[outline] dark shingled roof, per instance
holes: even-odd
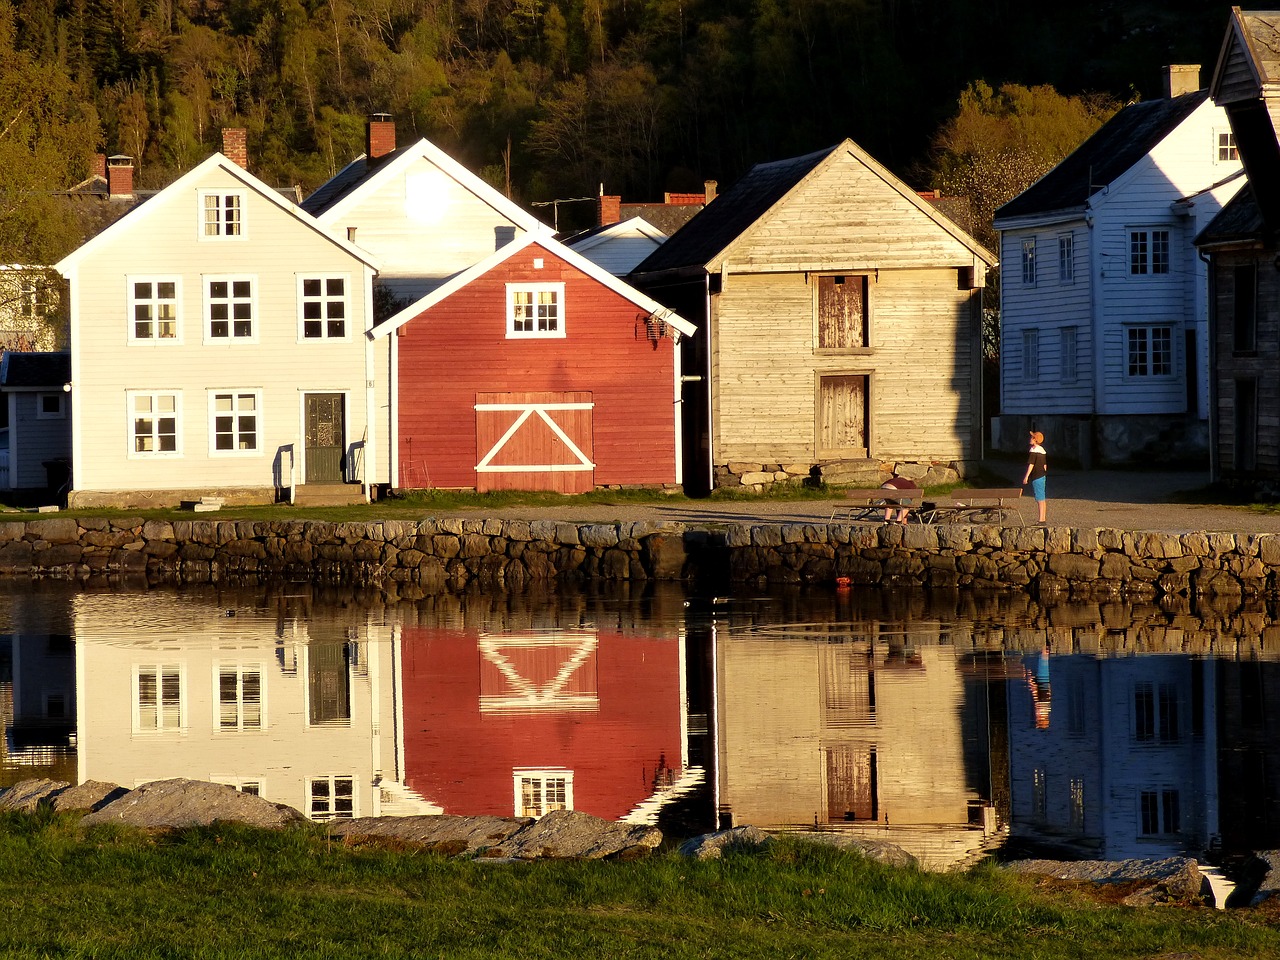
[[[669,236],[687,224],[703,208],[705,204],[629,203],[621,203],[620,208],[620,215],[622,222],[637,216]]]
[[[1247,182],[1197,236],[1194,241],[1197,246],[1209,246],[1262,239],[1266,233],[1265,223],[1251,187]]]
[[[800,157],[756,165],[743,177],[695,216],[633,270],[633,275],[691,266],[704,266],[762,216],[834,151],[835,146]]]
[[[996,211],[995,220],[1025,216],[1083,206],[1087,198],[1122,175],[1148,153],[1209,97],[1208,89],[1173,98],[1139,102],[1121,110],[1071,154],[1026,190]]]
[[[402,147],[381,156],[373,164],[365,157],[361,157],[351,162],[332,178],[323,184],[300,204],[301,208],[313,216],[318,217],[362,184],[380,169],[393,160],[410,147]]]
[[[69,352],[10,352],[6,351],[0,361],[0,386],[8,389],[61,387],[71,380],[71,365]]]

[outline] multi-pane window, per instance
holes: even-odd
[[[1147,230],[1130,230],[1130,275],[1153,275],[1168,274],[1170,270],[1170,231],[1158,229]]]
[[[347,282],[345,277],[301,277],[300,305],[302,318],[302,332],[304,339],[336,339],[346,337]]]
[[[1021,249],[1022,281],[1024,285],[1032,286],[1036,285],[1036,241],[1034,237],[1022,240]]]
[[[144,665],[137,669],[135,681],[135,703],[138,731],[172,731],[181,729],[184,725],[181,668],[176,665]]]
[[[1134,690],[1135,721],[1134,730],[1135,739],[1140,742],[1156,742],[1169,743],[1178,742],[1180,735],[1177,686],[1172,683],[1155,683],[1147,681],[1136,684]]]
[[[1174,373],[1173,347],[1173,327],[1167,326],[1136,327],[1127,327],[1127,372],[1130,377],[1147,377],[1170,376]]]
[[[563,309],[564,287],[562,283],[520,285],[512,284],[507,286],[508,310],[507,337],[514,338],[565,337]]]
[[[1060,328],[1060,378],[1062,382],[1067,383],[1076,381],[1078,360],[1077,351],[1077,328],[1073,326]]]
[[[131,429],[131,453],[136,456],[151,456],[176,455],[180,453],[179,442],[180,395],[172,392],[132,392],[128,394]]]
[[[219,277],[207,279],[206,296],[207,335],[210,340],[251,339],[254,335],[254,283],[250,278]]]
[[[44,284],[36,277],[23,277],[18,282],[17,314],[23,318],[34,319],[42,317],[45,311]]]
[[[1074,282],[1074,238],[1072,233],[1058,235],[1058,260],[1059,282],[1065,284]]]
[[[259,395],[254,392],[211,393],[212,422],[211,431],[213,452],[237,452],[244,453],[255,452],[260,449],[259,415],[261,405]]]
[[[207,192],[201,194],[203,221],[203,236],[207,238],[222,237],[238,237],[243,235],[243,216],[242,211],[244,195],[240,193],[229,193]]]
[[[309,814],[312,820],[321,821],[336,819],[348,819],[354,817],[354,778],[349,776],[329,776],[310,778]]]
[[[571,771],[559,770],[552,771],[540,770],[515,771],[514,779],[515,793],[515,815],[522,817],[540,817],[548,812],[573,808],[572,786],[574,777]]]
[[[1220,130],[1215,132],[1216,144],[1216,158],[1218,162],[1228,162],[1238,160],[1238,154],[1234,133]]]
[[[1251,352],[1257,349],[1257,268],[1255,263],[1236,265],[1233,270],[1233,351],[1238,352]]]
[[[155,278],[151,279],[135,279],[130,282],[129,309],[131,320],[130,339],[135,341],[146,340],[176,340],[178,336],[178,284],[175,278]]]
[[[1023,380],[1029,382],[1036,382],[1040,379],[1039,336],[1038,330],[1023,330],[1022,340],[1023,350],[1023,361],[1022,366]]]
[[[260,667],[224,665],[219,667],[217,673],[219,714],[218,719],[219,727],[224,730],[236,730],[259,729],[264,726],[263,717],[262,677]]]
[[[1173,789],[1143,790],[1140,795],[1141,834],[1147,836],[1166,836],[1180,833],[1180,803],[1179,792]]]
[[[1084,781],[1079,778],[1072,778],[1069,783],[1070,799],[1070,828],[1077,833],[1083,833],[1085,828],[1085,810]]]

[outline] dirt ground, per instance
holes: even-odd
[[[1208,483],[1207,472],[1185,471],[1166,472],[1091,470],[1051,470],[1048,479],[1048,523],[1052,526],[1119,529],[1178,533],[1190,531],[1280,533],[1280,513],[1266,515],[1235,506],[1193,503],[1190,494],[1204,489]],[[667,504],[590,505],[493,508],[451,511],[448,515],[466,517],[479,516],[516,519],[549,519],[593,523],[645,520],[667,520],[691,523],[762,522],[827,522],[840,501],[834,497],[829,500],[781,501],[770,500],[721,502],[680,500]],[[1023,468],[1014,462],[987,463],[988,473],[1000,476],[1012,487],[1020,484]],[[1036,522],[1036,507],[1028,492],[1018,510],[1027,524]]]

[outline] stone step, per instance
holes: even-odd
[[[293,504],[301,506],[335,506],[365,504],[364,490],[359,484],[329,483],[325,484],[301,484],[294,488]]]

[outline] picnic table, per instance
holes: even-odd
[[[935,523],[1003,523],[1009,515],[1014,516],[1019,524],[1025,523],[1018,506],[1023,488],[985,488],[959,489],[933,497],[932,509],[925,511],[921,518],[922,522]]]
[[[843,513],[847,521],[870,520],[883,520],[885,509],[899,510],[904,507],[913,509],[908,518],[920,520],[915,510],[921,503],[922,490],[900,490],[889,488],[870,488],[868,489],[850,489],[842,492],[840,500],[833,509],[829,522],[835,522],[838,515]]]

